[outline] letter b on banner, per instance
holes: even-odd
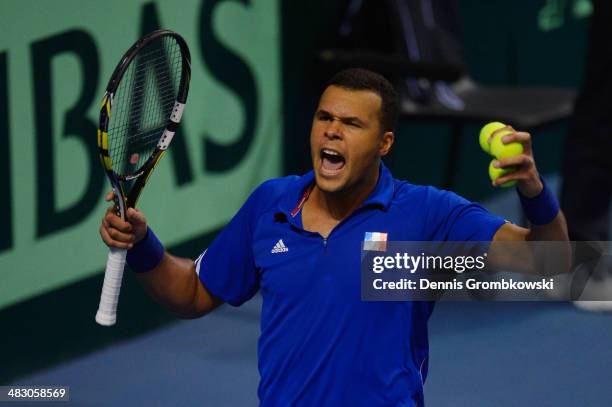
[[[96,145],[93,141],[97,127],[87,116],[87,110],[95,103],[97,86],[99,79],[99,58],[94,40],[88,33],[78,30],[71,30],[34,43],[31,47],[31,55],[34,68],[33,73],[36,124],[37,212],[37,237],[42,237],[78,223],[90,213],[98,202],[104,183],[103,173],[97,160]],[[62,137],[72,137],[81,141],[87,151],[88,175],[85,191],[79,199],[66,208],[57,208],[57,183],[63,181],[55,178],[55,171],[57,155],[54,154],[53,119],[53,103],[52,84],[53,79],[52,64],[53,58],[64,53],[73,53],[79,60],[83,74],[79,99],[63,116]]]

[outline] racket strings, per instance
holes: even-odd
[[[161,129],[159,127],[152,130],[163,130],[173,108],[176,97],[179,82],[172,79],[178,79],[179,75],[175,75],[175,78],[172,77],[172,71],[166,68],[173,67],[181,68],[181,52],[172,54],[172,59],[169,64],[155,65],[160,68],[156,70],[156,77],[158,81],[156,88],[152,82],[147,85],[149,89],[152,87],[159,93],[158,106],[160,110],[150,109],[145,109],[142,122],[147,123],[152,123],[156,121],[155,113],[161,113],[160,120]],[[134,139],[140,137],[145,141],[150,139],[156,144],[162,132],[155,133],[155,132],[145,128],[142,132],[135,131],[127,136]],[[148,76],[149,83],[151,81],[152,76]],[[135,96],[136,100],[142,99]]]
[[[172,37],[161,37],[143,48],[130,63],[113,97],[112,114],[109,123],[109,153],[115,173],[121,176],[126,176],[136,173],[149,159],[162,135],[175,103],[182,73],[182,54],[179,46]]]
[[[164,126],[167,119],[167,113],[172,107],[175,99],[174,86],[167,61],[167,54],[161,49],[157,54],[161,53],[163,54],[155,58],[150,57],[156,53],[152,52],[137,61],[140,67],[145,66],[144,76],[141,68],[135,70],[135,80],[133,83],[132,90],[130,114],[130,124],[128,136],[129,139],[136,139],[147,133],[153,138],[153,135],[150,129],[145,129],[144,132],[139,132],[143,123],[155,123],[155,114],[161,114],[162,121],[157,121],[159,125]],[[147,95],[152,89],[158,93],[157,98],[158,105],[148,103],[155,95]],[[170,61],[171,64],[177,61]]]

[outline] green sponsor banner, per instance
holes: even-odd
[[[4,181],[0,202],[0,308],[99,272],[105,266],[107,250],[98,236],[98,227],[107,204],[102,200],[109,187],[96,155],[96,131],[100,101],[109,76],[125,50],[144,33],[160,27],[175,30],[187,39],[192,55],[192,77],[190,94],[179,132],[145,189],[139,205],[162,241],[169,246],[190,240],[226,223],[260,182],[281,173],[281,130],[282,126],[280,77],[279,2],[275,0],[129,1],[112,0],[103,2],[69,0],[47,1],[22,0],[0,2],[0,25],[4,34],[0,37],[0,170]]]

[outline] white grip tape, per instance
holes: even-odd
[[[170,118],[170,120],[176,123],[179,123],[181,119],[184,110],[185,104],[177,102],[175,102]]]
[[[116,320],[116,312],[126,258],[127,250],[121,249],[111,248],[107,260],[104,280],[101,295],[99,307],[95,318],[97,323],[104,326],[110,326],[115,324]]]

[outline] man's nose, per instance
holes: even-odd
[[[342,136],[342,124],[340,120],[336,119],[331,119],[333,120],[330,120],[327,127],[325,131],[325,136],[331,139],[341,138]]]

